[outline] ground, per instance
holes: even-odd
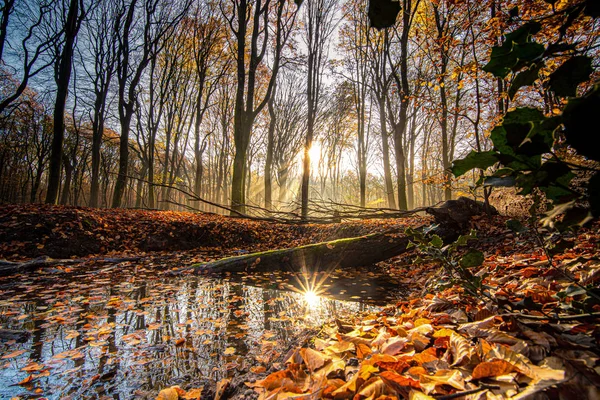
[[[343,315],[330,314],[305,336],[276,337],[284,346],[270,357],[265,356],[279,325],[294,324],[291,331],[304,324],[288,315],[296,300],[273,298],[264,290],[258,301],[265,313],[256,349],[229,340],[211,354],[216,371],[210,379],[196,380],[193,375],[175,374],[178,380],[154,379],[151,388],[135,396],[167,398],[355,398],[443,398],[597,398],[600,382],[597,283],[600,276],[600,245],[599,224],[560,237],[526,231],[518,234],[507,228],[507,217],[476,217],[471,223],[479,238],[468,245],[485,253],[483,265],[470,271],[483,283],[481,294],[469,293],[460,282],[450,282],[447,270],[441,270],[438,262],[420,260],[416,249],[378,265],[377,272],[359,272],[366,289],[381,275],[403,290],[383,299],[387,306],[367,306]],[[6,340],[1,350],[4,372],[0,379],[15,379],[4,386],[15,385],[18,396],[48,394],[45,378],[63,368],[87,370],[87,362],[77,368],[78,352],[89,358],[100,348],[102,366],[94,365],[95,374],[78,372],[80,381],[97,392],[114,390],[118,380],[134,379],[121,372],[128,356],[140,365],[151,356],[156,362],[156,345],[181,369],[200,357],[200,346],[210,343],[204,324],[195,314],[219,306],[241,320],[225,333],[233,338],[251,334],[251,305],[234,292],[237,284],[216,282],[209,290],[224,299],[204,308],[195,304],[179,322],[171,325],[157,316],[174,312],[164,307],[185,282],[194,282],[196,292],[203,281],[181,272],[181,266],[233,254],[294,246],[376,232],[403,232],[407,226],[420,226],[432,222],[426,217],[307,226],[276,224],[211,215],[133,210],[109,210],[31,205],[0,207],[0,258],[19,261],[42,256],[57,258],[84,258],[78,265],[56,267],[28,274],[2,278],[0,328],[21,328],[35,337],[39,329],[50,329],[78,341],[76,334],[86,338],[59,355],[75,364],[55,366],[57,353],[47,359],[40,353],[38,362],[16,339]],[[45,292],[48,299],[39,312],[27,311],[28,292]],[[143,325],[120,334],[120,316],[139,316],[146,314]],[[285,278],[278,274],[255,278],[259,285],[274,284],[276,289],[285,287]],[[333,271],[335,281],[361,282],[356,275],[344,276],[345,271]],[[114,287],[105,294],[97,288],[98,281],[113,282]],[[138,257],[112,266],[106,257]],[[348,301],[345,289],[335,293],[323,293]],[[155,282],[140,295],[139,282]],[[156,317],[148,314],[147,304],[154,304]],[[80,280],[80,288],[71,284],[73,276]],[[210,320],[212,331],[222,322]],[[118,347],[124,341],[129,353]],[[220,373],[220,368],[240,374]],[[99,317],[90,318],[91,308]]]

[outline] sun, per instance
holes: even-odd
[[[321,157],[321,151],[322,147],[320,142],[318,141],[313,141],[313,142],[310,149],[309,148],[309,153],[311,168],[314,171],[318,169],[320,157]]]

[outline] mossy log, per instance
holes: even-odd
[[[278,270],[285,270],[298,271],[307,266],[312,271],[329,270],[333,268],[348,268],[371,265],[398,255],[406,251],[410,238],[400,233],[377,233],[364,236],[348,238],[291,248],[254,253],[246,255],[231,257],[202,264],[197,264],[192,266],[197,273],[206,272],[258,272]],[[485,213],[482,203],[461,196],[460,199],[447,201],[437,207],[427,208],[427,213],[433,215],[437,225],[430,232],[438,235],[445,241],[451,241],[467,230],[471,217]]]
[[[207,263],[194,265],[195,271],[199,273],[205,271],[216,272],[257,272],[277,270],[299,270],[304,266],[313,271],[335,268],[348,268],[369,265],[388,259],[405,251],[410,239],[404,235],[395,235],[378,233],[364,236],[348,238],[285,249],[273,250],[226,258]]]

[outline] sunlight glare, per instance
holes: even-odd
[[[310,308],[315,308],[319,305],[320,299],[320,298],[314,291],[310,290],[304,293],[304,299],[307,304]]]

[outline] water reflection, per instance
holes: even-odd
[[[164,273],[164,268],[147,263],[136,266],[128,264],[58,275],[53,272],[4,278],[0,282],[0,328],[31,332],[25,343],[8,340],[0,343],[0,398],[31,398],[43,396],[53,399],[110,399],[154,398],[159,389],[176,384],[186,388],[198,387],[247,371],[253,366],[262,365],[268,367],[296,342],[298,334],[307,326],[317,326],[332,318],[366,310],[370,307],[362,303],[342,301],[319,296],[323,293],[291,291],[293,284],[279,276],[250,277],[241,275],[220,278],[188,275],[172,277]]]

